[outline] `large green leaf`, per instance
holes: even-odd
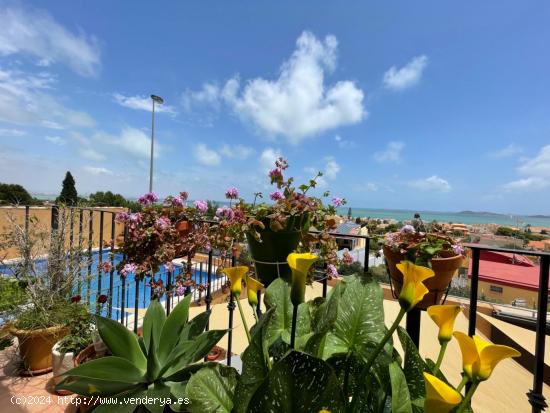
[[[420,355],[417,348],[403,327],[398,327],[397,332],[400,341],[404,351],[404,362],[403,369],[408,385],[410,396],[412,400],[424,398],[425,394],[425,385],[423,375],[423,371],[428,371],[428,367]]]
[[[269,346],[281,337],[284,342],[290,344],[290,334],[292,319],[293,306],[290,300],[290,287],[288,283],[282,279],[278,278],[270,284],[266,291],[264,302],[268,308],[274,308],[274,314],[271,318],[267,326],[265,337]]]
[[[148,353],[150,348],[151,343],[151,339],[154,338],[155,343],[159,344],[161,336],[161,332],[166,319],[165,311],[161,304],[160,304],[158,300],[153,300],[148,307],[144,318],[143,325],[143,335],[145,347]]]
[[[340,297],[344,289],[344,283],[338,283],[330,292],[326,300],[315,309],[312,322],[315,333],[326,333],[331,329],[336,321],[338,312],[338,308]]]
[[[144,406],[149,412],[154,413],[163,413],[165,409],[165,406],[171,406],[171,393],[169,387],[163,383],[155,383],[154,386],[150,386],[147,390],[145,395],[148,400],[153,400],[153,402],[145,404]]]
[[[251,334],[251,342],[244,352],[241,357],[242,363],[242,373],[239,379],[235,392],[234,402],[235,406],[235,413],[242,413],[246,412],[250,399],[254,392],[263,381],[269,372],[266,359],[267,355],[267,350],[264,345],[263,337],[269,318],[273,316],[274,309],[270,308],[264,315],[257,324],[253,326]]]
[[[124,358],[113,356],[98,358],[82,364],[64,373],[64,376],[68,376],[80,378],[89,378],[110,381],[122,382],[131,384],[145,382],[147,381],[144,372],[136,367],[130,362]]]
[[[157,378],[161,368],[159,362],[157,355],[156,344],[154,332],[151,328],[149,331],[150,332],[149,349],[147,357],[147,376],[150,382],[154,382]]]
[[[345,412],[345,404],[337,378],[329,365],[324,361],[304,353],[296,351],[292,351],[274,365],[268,376],[254,394],[248,406],[248,412],[254,413],[275,412],[317,412],[323,409],[336,413]]]
[[[335,354],[359,352],[366,342],[380,342],[384,335],[386,330],[384,322],[383,294],[379,285],[374,282],[365,282],[357,276],[344,277],[345,286],[338,301],[337,317],[332,330],[328,335],[324,348],[323,358],[327,359]]]
[[[389,365],[389,374],[391,382],[392,396],[392,413],[412,413],[412,409],[410,396],[405,376],[400,366],[395,361]]]
[[[178,341],[183,328],[187,325],[189,314],[189,305],[193,294],[189,294],[181,301],[178,304],[171,312],[167,318],[162,329],[160,340],[158,347],[159,350],[158,355],[160,361],[164,362]]]
[[[141,349],[136,335],[121,324],[113,320],[103,317],[98,316],[96,320],[99,332],[102,339],[113,355],[127,359],[140,369],[145,370],[147,365],[146,357],[145,356]]]
[[[208,310],[201,313],[197,315],[185,325],[180,334],[179,340],[192,340],[196,338],[200,334],[204,331],[209,319],[212,310]]]
[[[186,390],[187,396],[190,400],[190,404],[187,407],[190,412],[205,413],[217,412],[222,413],[230,413],[233,408],[233,396],[237,381],[237,373],[235,369],[218,364],[215,366],[209,366],[202,369],[192,376],[187,385]]]

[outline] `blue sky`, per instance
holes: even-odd
[[[307,180],[317,169],[325,172],[320,189],[346,198],[351,206],[453,211],[466,209],[521,213],[549,213],[550,184],[550,5],[546,2],[396,2],[386,6],[376,2],[303,1],[299,2],[118,2],[104,1],[0,2],[0,152],[0,181],[22,184],[33,192],[57,193],[66,169],[73,173],[80,193],[109,189],[133,197],[147,191],[151,116],[149,94],[161,95],[166,103],[157,117],[154,189],[162,195],[188,190],[193,198],[222,199],[225,188],[235,184],[248,199],[254,191],[270,192],[265,174],[275,156],[285,155],[298,182]]]

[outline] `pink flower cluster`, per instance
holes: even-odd
[[[202,213],[204,213],[207,211],[208,207],[207,201],[203,200],[196,200],[195,202],[194,200],[194,205],[197,210]]]
[[[225,197],[228,199],[238,199],[239,195],[238,189],[234,187],[230,187],[226,190],[225,195]]]
[[[453,252],[457,255],[462,255],[464,253],[464,249],[461,245],[455,244],[456,245],[452,245]]]
[[[105,272],[106,273],[110,273],[113,268],[113,266],[111,262],[109,261],[105,261],[104,263],[103,261],[100,267],[101,271]]]
[[[155,221],[155,224],[159,230],[165,230],[169,228],[171,223],[169,219],[163,216],[162,216]]]
[[[283,199],[284,197],[283,193],[282,193],[279,191],[275,191],[270,194],[270,199],[274,201],[277,201]]]
[[[353,264],[354,260],[353,256],[347,251],[346,250],[343,254],[342,261],[343,259],[344,264],[349,265]]]
[[[339,275],[336,266],[332,264],[328,264],[327,267],[327,274],[331,276],[336,278],[340,276]]]
[[[154,192],[150,192],[145,194],[138,198],[138,202],[143,205],[146,206],[151,205],[158,201],[158,197]]]
[[[217,208],[216,212],[216,216],[219,218],[224,218],[230,220],[234,219],[235,215],[235,213],[232,208],[225,206]]]
[[[127,263],[129,264],[125,264],[123,268],[120,270],[120,274],[122,277],[126,277],[129,273],[135,273],[135,272],[137,269],[137,265],[132,263]]]
[[[332,198],[332,203],[335,207],[339,207],[345,204],[345,202],[343,198],[337,197],[336,196]]]
[[[400,229],[400,233],[405,234],[412,234],[416,232],[414,227],[411,225],[405,225]]]
[[[175,267],[173,263],[172,262],[168,262],[164,264],[164,269],[168,272],[173,272]]]

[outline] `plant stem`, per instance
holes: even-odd
[[[238,297],[235,297],[237,302],[237,304],[240,314],[246,334],[248,341],[249,345],[251,342],[251,338],[247,323],[244,315],[240,301]]]
[[[473,395],[475,392],[479,384],[478,382],[474,382],[468,391],[465,397],[462,401],[457,410],[456,409],[456,413],[460,413],[469,405]]]
[[[445,352],[447,347],[448,341],[446,341],[441,344],[441,345],[437,361],[433,371],[433,375],[436,376],[439,370],[443,360]]]
[[[350,353],[348,352],[345,363],[346,363],[344,379],[343,388],[343,393],[346,400],[348,400],[348,384],[349,380],[350,360]]]
[[[293,308],[292,324],[291,329],[291,348],[295,349],[295,344],[296,326],[297,322],[298,306],[294,305]]]
[[[391,338],[394,332],[397,328],[402,319],[406,313],[405,309],[401,309],[397,317],[383,338],[379,343],[369,358],[366,363],[365,372],[368,373],[377,357],[385,345],[387,341]]]
[[[465,374],[462,379],[462,380],[457,388],[457,391],[460,392],[461,392],[462,389],[468,381],[469,379]]]

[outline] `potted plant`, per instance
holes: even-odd
[[[332,197],[332,205],[325,206],[320,198],[307,193],[317,186],[317,181],[322,175],[321,171],[306,184],[294,187],[294,178],[284,176],[288,163],[284,158],[278,158],[273,169],[268,174],[272,185],[276,185],[276,190],[270,194],[271,204],[255,202],[263,196],[256,192],[253,204],[247,204],[241,199],[233,206],[232,201],[238,199],[238,191],[232,187],[226,191],[226,198],[230,200],[230,205],[219,208],[216,213],[218,224],[213,226],[212,231],[214,235],[212,245],[229,252],[245,238],[259,278],[264,285],[268,285],[275,279],[280,277],[289,281],[291,272],[286,260],[287,255],[296,250],[310,251],[319,250],[322,261],[329,266],[337,263],[335,240],[327,233],[336,227],[335,215],[337,207],[345,204],[345,199]],[[329,193],[325,192],[322,197],[328,197]],[[313,229],[318,232],[312,234]]]
[[[81,275],[81,271],[87,263],[84,253],[75,248],[67,248],[65,241],[67,237],[69,216],[68,211],[61,209],[57,218],[57,229],[42,228],[37,221],[31,217],[28,231],[21,227],[15,218],[8,216],[13,229],[4,240],[4,246],[14,247],[19,251],[20,259],[4,264],[9,267],[14,278],[25,285],[25,294],[24,305],[19,305],[12,312],[10,317],[14,319],[9,332],[18,339],[19,350],[26,372],[33,374],[49,372],[52,368],[52,346],[70,331],[68,325],[71,319],[72,310],[69,304],[75,282]]]
[[[69,334],[56,343],[52,349],[52,366],[54,383],[57,384],[61,381],[61,375],[75,366],[75,358],[80,352],[92,343],[92,320],[89,311],[84,305],[80,304],[80,296],[73,296],[71,307],[72,308]],[[62,390],[60,394],[69,394]]]
[[[404,225],[400,231],[386,234],[383,250],[391,280],[395,293],[399,296],[403,283],[403,276],[397,265],[402,261],[407,260],[419,265],[424,265],[434,270],[436,276],[426,281],[426,286],[430,291],[416,307],[425,309],[429,306],[440,303],[452,279],[462,262],[464,249],[451,238],[435,232],[429,233],[417,232],[412,225]]]

